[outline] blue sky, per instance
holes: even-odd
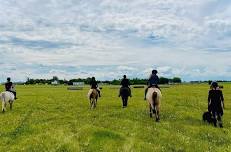
[[[55,75],[62,79],[66,79],[93,76],[101,80],[110,80],[116,78],[121,78],[123,74],[127,74],[131,78],[137,77],[144,78],[148,77],[152,69],[157,69],[159,72],[159,76],[169,77],[180,76],[184,81],[216,79],[231,80],[231,0],[225,0],[140,0],[38,0],[0,0],[0,68],[0,82],[5,81],[6,77],[11,77],[15,81],[24,81],[26,77],[35,78],[50,78]]]

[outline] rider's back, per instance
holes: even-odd
[[[11,91],[12,89],[13,83],[12,82],[9,82],[5,83],[5,90],[7,91]]]
[[[122,87],[129,87],[130,83],[128,79],[126,78],[124,79],[122,79],[121,83]]]
[[[149,85],[158,85],[159,81],[159,77],[157,75],[153,74],[152,74],[149,79],[148,81]]]

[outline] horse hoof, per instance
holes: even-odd
[[[156,122],[160,122],[160,119],[156,119]]]

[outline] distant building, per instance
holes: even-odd
[[[73,82],[73,86],[84,86],[85,83],[83,82]]]
[[[50,83],[53,85],[58,85],[60,83],[56,80],[55,79],[54,81]]]

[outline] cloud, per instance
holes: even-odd
[[[0,11],[0,35],[1,77],[1,81],[4,81],[6,76],[11,76],[18,80],[24,80],[28,74],[32,77],[50,77],[54,74],[69,78],[79,76],[85,77],[95,75],[100,79],[108,79],[119,78],[124,74],[128,74],[129,77],[147,77],[152,69],[158,69],[160,75],[169,77],[180,76],[185,80],[204,79],[227,79],[231,76],[229,59],[231,55],[231,2],[227,0],[193,0],[189,1],[175,0],[144,0],[122,1],[100,0],[78,1],[68,0],[64,1],[58,0],[27,0],[21,1],[10,0],[1,2],[0,9],[5,11]]]

